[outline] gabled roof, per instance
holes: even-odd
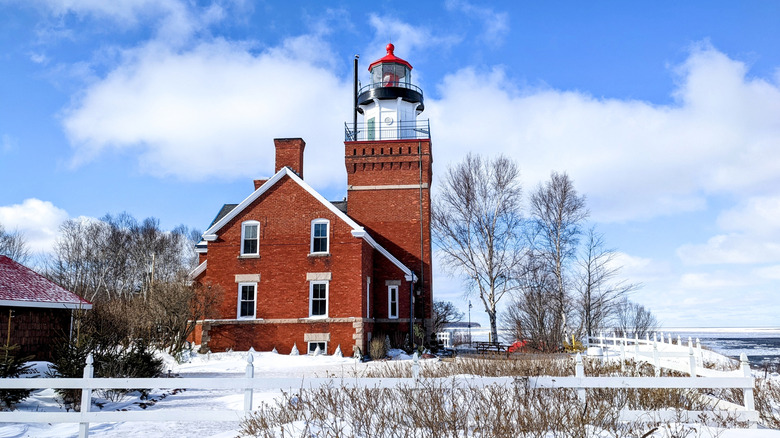
[[[5,256],[0,255],[0,306],[51,308],[74,309],[90,309],[93,305],[88,301],[50,281],[41,275]]]
[[[335,215],[351,227],[351,232],[354,237],[363,239],[401,270],[409,281],[416,281],[416,277],[412,271],[373,239],[363,228],[332,203],[328,201],[289,168],[283,167],[239,204],[213,223],[203,234],[203,241],[215,241],[218,237],[217,232],[283,178],[287,176],[310,194]]]

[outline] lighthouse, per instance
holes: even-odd
[[[375,277],[372,284],[375,306],[370,306],[369,316],[377,332],[391,331],[400,323],[408,322],[410,333],[416,324],[429,333],[431,326],[432,293],[430,211],[430,189],[432,178],[432,152],[429,120],[419,118],[424,109],[423,90],[412,82],[412,64],[395,55],[395,45],[387,44],[387,54],[369,65],[370,82],[356,92],[356,112],[362,115],[362,121],[345,124],[345,162],[347,173],[347,214],[358,222],[382,245],[392,249],[401,261],[415,271],[414,284],[399,286]],[[399,302],[398,320],[388,319],[384,302]]]
[[[361,88],[357,98],[357,112],[363,114],[364,124],[363,129],[355,133],[355,139],[364,140],[389,140],[414,138],[426,136],[427,124],[418,126],[417,117],[424,109],[422,89],[413,84],[411,78],[412,66],[406,61],[394,55],[394,44],[388,44],[386,47],[387,55],[375,61],[369,65],[370,83],[366,86]]]

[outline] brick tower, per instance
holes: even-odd
[[[394,46],[388,43],[386,56],[369,64],[370,82],[356,93],[356,111],[362,115],[363,121],[346,127],[345,144],[345,161],[347,173],[348,215],[367,229],[378,242],[399,258],[401,262],[413,269],[417,277],[413,295],[402,293],[399,299],[406,302],[402,309],[401,319],[408,319],[408,305],[415,310],[409,324],[423,324],[427,337],[430,332],[432,297],[430,210],[430,188],[432,177],[432,157],[429,121],[417,118],[424,109],[422,90],[411,82],[412,65],[394,55]]]

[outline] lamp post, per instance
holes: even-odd
[[[468,306],[468,329],[469,345],[470,349],[472,345],[471,330],[471,323],[470,314],[472,306],[471,302],[469,299]]]

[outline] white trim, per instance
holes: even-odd
[[[189,273],[189,278],[193,280],[200,276],[206,269],[207,267],[207,260],[200,264],[194,269]]]
[[[237,306],[237,319],[241,320],[248,319],[255,319],[257,312],[257,283],[251,282],[244,282],[242,283],[238,283]],[[253,304],[251,317],[250,315],[245,316],[241,316],[242,292],[242,288],[245,286],[252,286],[254,290],[254,295],[252,300]]]
[[[310,255],[324,255],[329,254],[330,245],[330,220],[323,218],[318,218],[311,221],[310,246]],[[325,251],[314,251],[315,227],[318,224],[326,224],[326,233],[325,237],[326,241],[326,246]]]
[[[361,227],[360,229],[351,231],[351,234],[355,237],[362,238],[400,269],[405,275],[405,279],[408,281],[417,281],[416,275],[407,267],[380,245]]]
[[[321,349],[321,354],[323,355],[327,355],[327,353],[328,341],[308,341],[307,344],[307,355],[315,354],[314,353],[314,351],[309,351],[311,348],[311,344],[324,344],[324,349]],[[315,349],[316,351],[316,346]]]
[[[309,318],[316,319],[323,319],[328,318],[329,306],[329,281],[325,280],[313,280],[309,282]],[[325,311],[324,315],[313,315],[313,290],[315,284],[325,284]]]
[[[368,190],[382,190],[405,189],[425,189],[429,188],[427,182],[422,184],[395,185],[374,185],[358,186],[348,185],[347,190],[357,191]]]
[[[340,219],[349,225],[352,229],[351,233],[353,237],[362,238],[400,269],[404,272],[407,281],[416,281],[417,278],[410,269],[404,265],[384,248],[375,241],[371,237],[361,226],[343,212],[337,208],[287,167],[283,167],[273,176],[269,179],[245,199],[226,215],[203,233],[203,239],[207,241],[215,241],[218,237],[217,232],[257,199],[285,176],[289,177]]]
[[[399,296],[399,285],[388,285],[388,319],[398,319],[400,311],[399,306],[400,297]],[[393,303],[392,298],[392,291],[395,290],[395,315],[392,314],[392,307]]]
[[[92,308],[92,304],[84,303],[75,303],[53,302],[30,301],[20,300],[0,300],[0,306],[15,307],[38,308],[67,309],[83,309],[88,310]]]
[[[258,256],[259,254],[260,223],[260,222],[256,220],[248,220],[241,223],[241,231],[240,252],[240,256]],[[254,239],[256,242],[256,252],[244,252],[245,234],[245,229],[249,226],[256,226],[256,236]]]
[[[330,281],[332,278],[332,273],[330,272],[310,272],[308,273],[307,274],[307,281]]]

